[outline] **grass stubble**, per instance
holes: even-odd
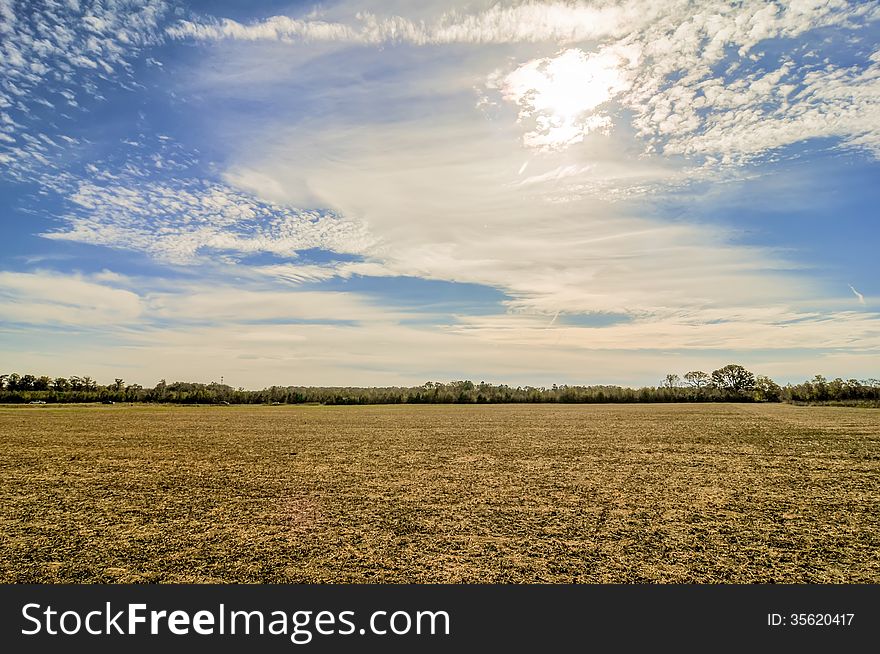
[[[747,404],[665,405],[557,405],[298,407],[62,406],[0,408],[0,577],[3,583],[139,582],[348,583],[631,583],[880,583],[880,410]]]

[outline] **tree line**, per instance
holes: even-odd
[[[880,379],[827,379],[819,374],[804,383],[781,386],[767,376],[754,374],[738,364],[729,364],[712,372],[690,371],[681,375],[668,373],[658,385],[635,388],[612,385],[553,385],[549,387],[517,386],[468,381],[430,382],[414,387],[335,387],[273,386],[259,390],[247,390],[220,383],[167,382],[163,379],[151,389],[116,378],[112,384],[101,385],[89,376],[55,377],[12,374],[0,374],[0,403],[124,402],[207,404],[301,404],[312,403],[334,405],[385,404],[508,403],[633,403],[656,402],[756,402],[833,403],[880,406]]]

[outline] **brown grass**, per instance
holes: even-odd
[[[880,410],[715,404],[710,405],[263,407],[0,407],[0,581],[22,582],[880,582]]]

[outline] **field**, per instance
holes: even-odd
[[[66,406],[0,407],[0,582],[495,582],[817,582],[880,582],[880,410],[778,405],[663,405],[562,405],[295,407]]]

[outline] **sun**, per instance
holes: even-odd
[[[520,121],[533,121],[533,127],[524,137],[524,144],[547,149],[559,149],[581,141],[588,132],[611,127],[611,117],[598,111],[601,106],[629,87],[620,57],[609,52],[588,54],[576,47],[563,52],[556,57],[537,59],[522,65],[504,78],[501,88],[504,98],[520,106]]]

